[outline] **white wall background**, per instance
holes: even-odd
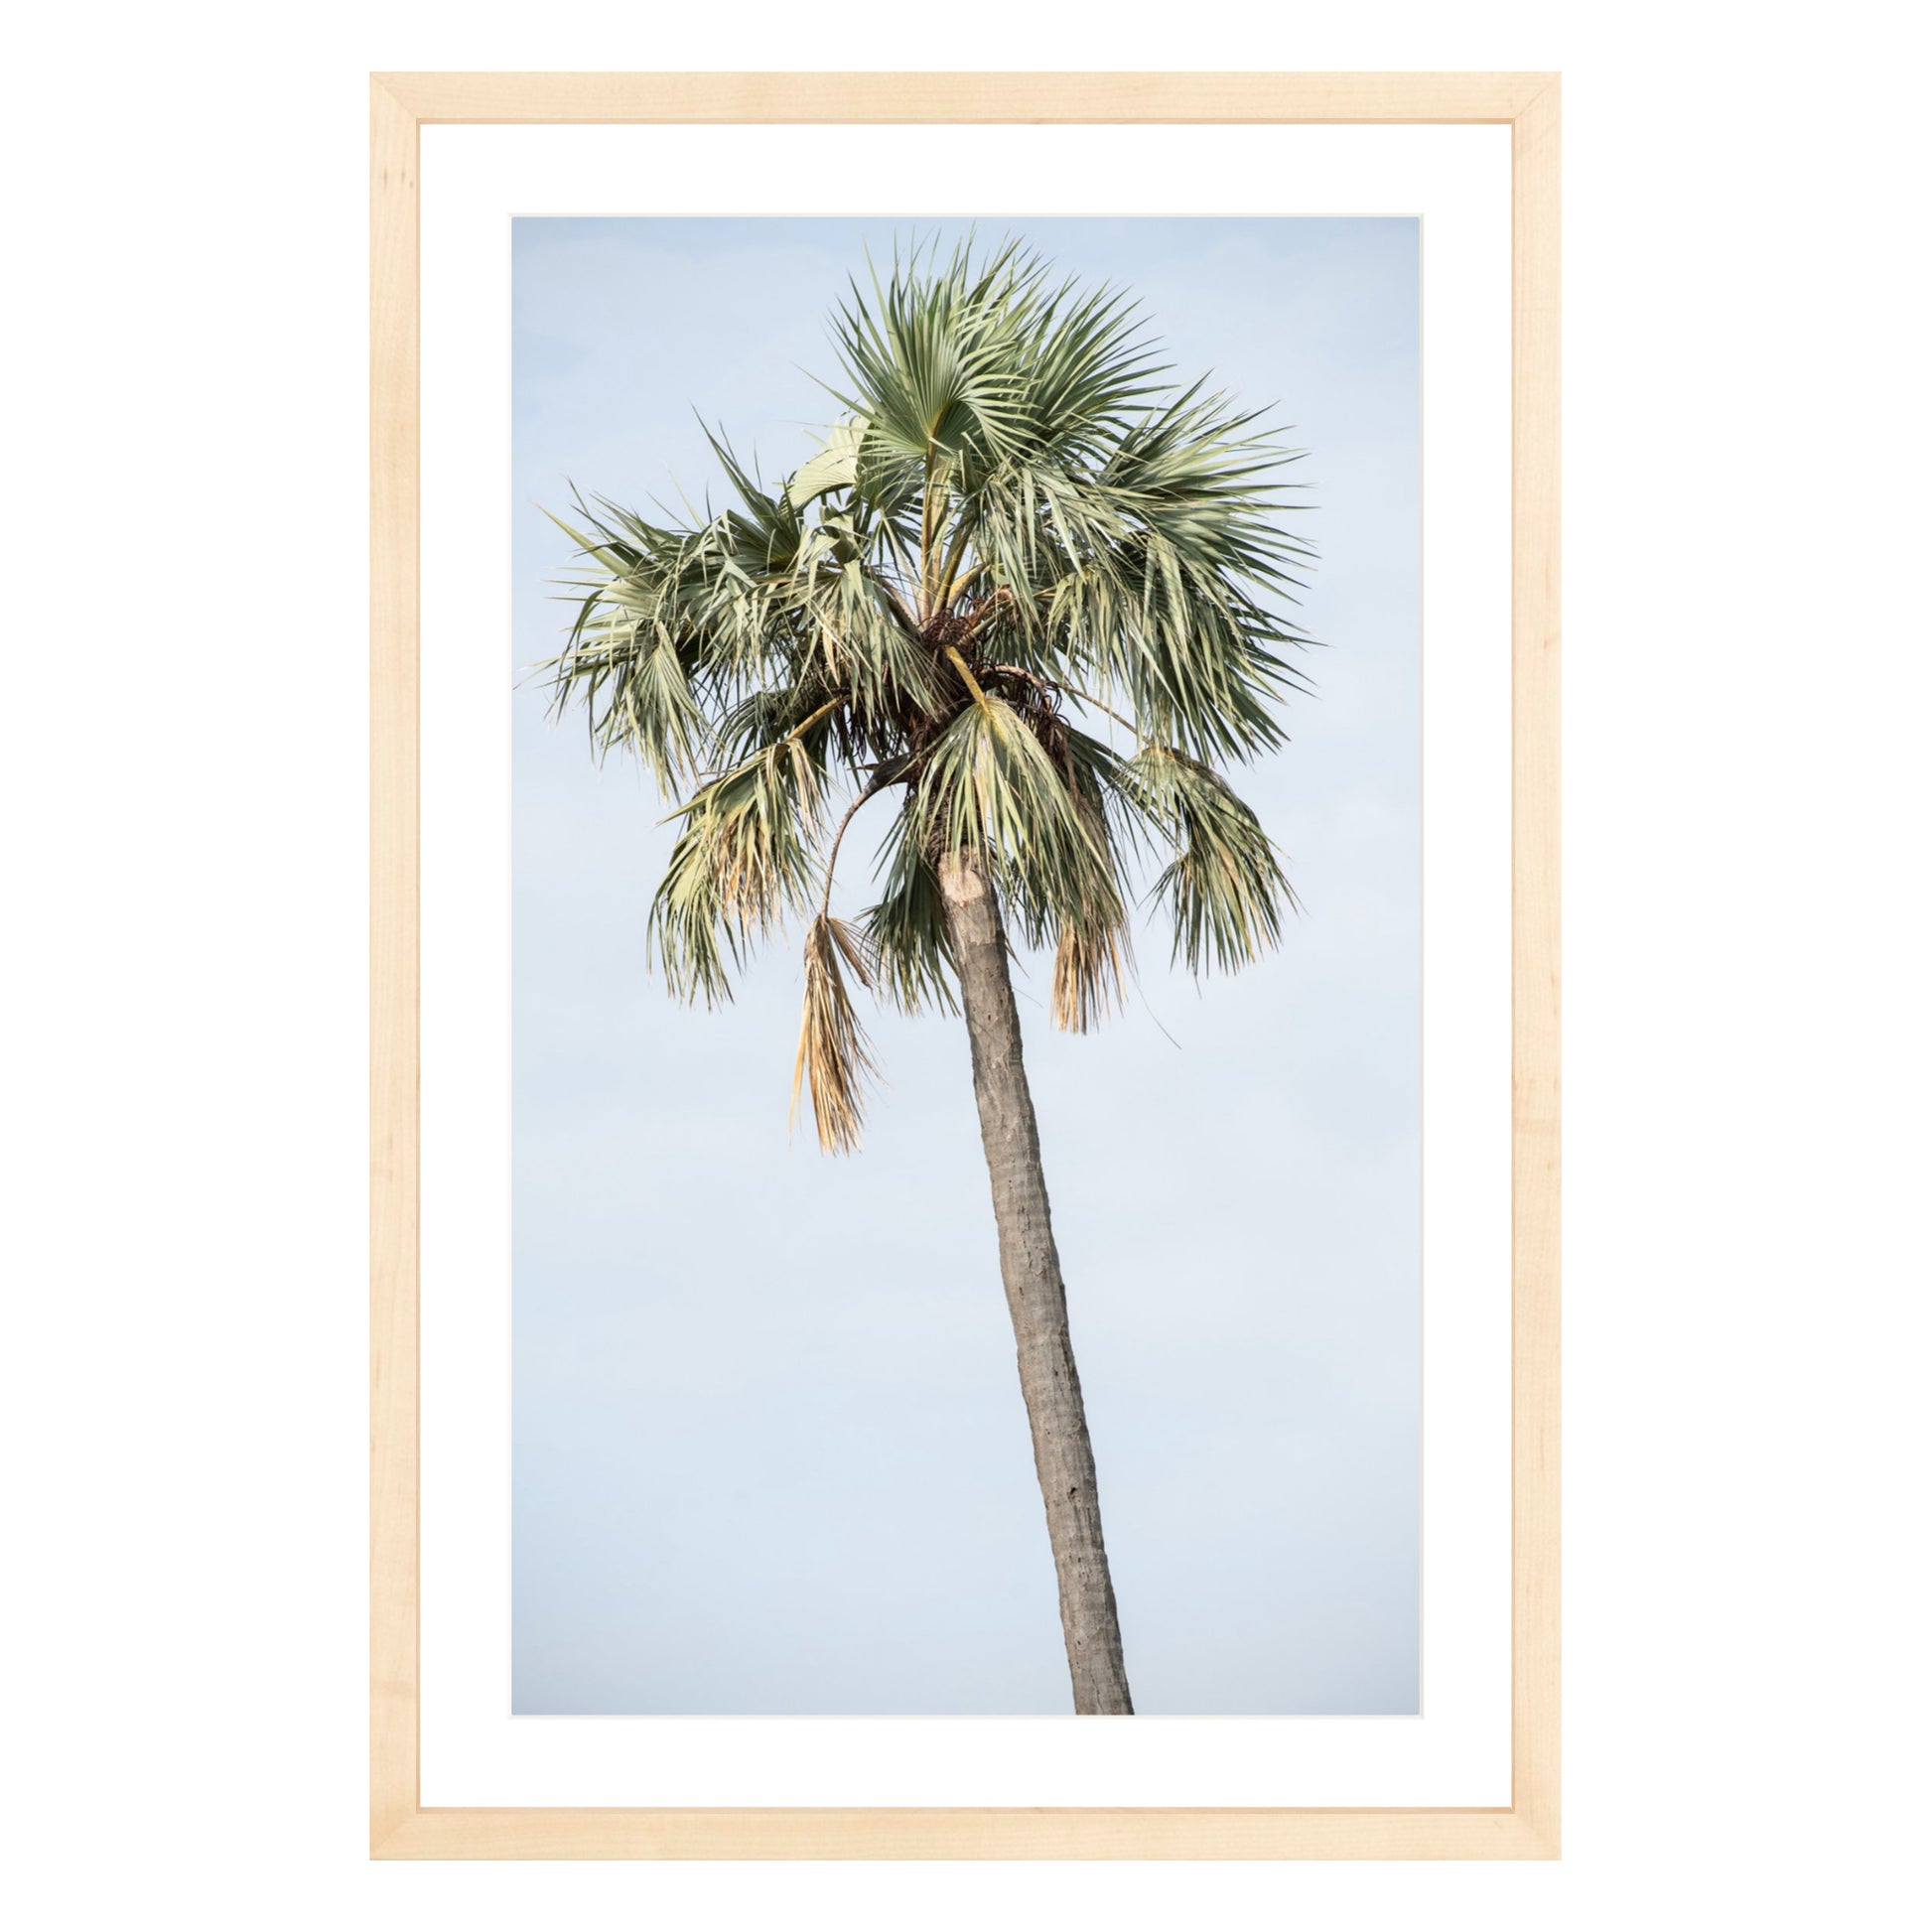
[[[1903,1905],[1924,1759],[1923,1514],[1906,1488],[1926,1363],[1924,920],[1923,230],[1910,69],[1878,6],[1788,19],[1720,6],[1367,5],[1331,15],[1219,5],[1057,15],[1014,0],[918,21],[901,9],[668,11],[590,0],[568,11],[393,2],[378,9],[88,8],[17,25],[8,117],[6,584],[7,1204],[8,1727],[21,1776],[8,1877],[37,1925],[517,1926],[1047,1923],[1553,1927],[1894,1922]],[[362,1858],[364,71],[371,67],[929,66],[959,58],[990,67],[1561,67],[1567,70],[1569,763],[1568,1859],[1539,1867],[369,1867]]]

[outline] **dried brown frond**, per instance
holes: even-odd
[[[801,1030],[793,1082],[790,1120],[795,1125],[801,1087],[808,1081],[814,1122],[821,1151],[832,1155],[856,1152],[860,1144],[864,1082],[879,1075],[869,1040],[858,1022],[845,983],[841,958],[868,988],[874,976],[863,944],[843,921],[822,912],[808,926],[805,937],[805,986]]]
[[[766,840],[759,836],[758,828],[739,823],[728,826],[726,834],[717,840],[717,875],[716,897],[721,912],[740,932],[748,935],[770,931],[781,919],[786,903],[786,880]]]
[[[1089,931],[1067,923],[1061,927],[1053,971],[1050,1006],[1052,1023],[1063,1032],[1087,1033],[1125,1002],[1124,977],[1125,926],[1109,925]]]

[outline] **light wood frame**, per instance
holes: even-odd
[[[1552,1859],[1559,1855],[1559,77],[1549,73],[391,73],[372,76],[372,419],[371,1854],[375,1859]],[[426,123],[1506,123],[1513,129],[1513,1088],[1512,1801],[1508,1808],[424,1808],[419,1801],[418,1454],[418,131]]]

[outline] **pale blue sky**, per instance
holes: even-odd
[[[801,985],[794,944],[781,943],[740,977],[733,1007],[687,1012],[644,975],[644,919],[669,840],[651,783],[629,765],[594,766],[580,720],[553,727],[527,684],[514,700],[514,1709],[520,1713],[1034,1714],[1070,1709],[1051,1566],[1013,1358],[961,1023],[868,1016],[888,1076],[857,1159],[828,1161],[784,1122]],[[1205,370],[1248,403],[1280,403],[1311,508],[1295,522],[1322,551],[1302,610],[1318,696],[1290,706],[1290,747],[1236,780],[1284,849],[1307,912],[1264,966],[1195,988],[1148,928],[1127,1015],[1085,1038],[1046,1026],[1041,965],[1017,983],[1135,1699],[1143,1714],[1414,1713],[1419,1701],[1419,224],[1410,218],[985,220],[981,234],[1019,231],[1074,274],[1131,285],[1185,377]],[[806,372],[834,373],[822,322],[869,245],[886,254],[911,220],[523,218],[514,223],[513,666],[517,672],[558,649],[563,611],[550,592],[570,545],[541,515],[577,485],[633,504],[717,483],[693,408],[779,474],[800,460],[833,408]],[[863,905],[864,821],[847,844],[845,909]]]

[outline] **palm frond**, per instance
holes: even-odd
[[[1125,975],[1131,962],[1129,933],[1124,918],[1113,924],[1092,926],[1070,921],[1061,926],[1054,962],[1050,1007],[1052,1023],[1062,1031],[1086,1034],[1125,1002]]]
[[[856,1017],[842,971],[848,965],[864,986],[872,985],[872,973],[861,942],[843,921],[822,912],[810,921],[805,934],[803,1012],[791,1094],[791,1122],[795,1126],[801,1087],[808,1085],[815,1130],[822,1153],[849,1154],[859,1149],[865,1083],[878,1077],[878,1069],[869,1040]]]
[[[1082,804],[1031,725],[1002,698],[984,693],[960,713],[931,747],[909,809],[921,847],[937,855],[968,850],[977,856],[1015,903],[1031,944],[1056,932],[1063,919],[1091,917],[1095,906],[1117,903],[1120,897],[1113,859],[1100,822]]]
[[[1300,910],[1298,899],[1256,815],[1215,771],[1170,747],[1145,747],[1124,769],[1124,779],[1149,821],[1160,826],[1175,847],[1173,859],[1155,883],[1152,896],[1165,901],[1173,923],[1173,955],[1197,975],[1213,966],[1226,973],[1254,961],[1279,941],[1283,909]]]
[[[882,897],[863,916],[865,938],[876,967],[878,993],[910,1016],[931,1008],[951,1014],[958,1010],[952,984],[956,970],[952,940],[935,866],[917,841],[910,813],[902,809],[895,816],[879,855],[887,864]]]
[[[673,993],[689,1001],[702,996],[708,1005],[731,996],[725,961],[740,965],[751,943],[775,927],[787,912],[808,905],[814,880],[813,841],[820,822],[819,775],[795,739],[770,745],[727,773],[703,786],[676,815],[685,821],[651,905],[648,944]]]
[[[806,996],[793,1101],[809,1086],[820,1146],[837,1153],[857,1146],[863,1084],[877,1072],[845,975],[906,1012],[956,1007],[956,963],[936,870],[947,854],[970,852],[986,870],[1016,945],[1053,949],[1053,1023],[1084,1033],[1121,1003],[1131,966],[1130,874],[1148,854],[1162,869],[1151,894],[1173,919],[1173,956],[1196,972],[1240,966],[1274,944],[1295,897],[1266,832],[1214,768],[1280,746],[1282,701],[1307,684],[1293,656],[1309,640],[1291,615],[1311,550],[1288,529],[1293,460],[1256,412],[1173,377],[1136,305],[1120,289],[1079,287],[1015,238],[983,251],[969,238],[951,249],[919,242],[851,287],[831,320],[839,416],[776,484],[708,428],[720,499],[646,517],[601,497],[577,497],[565,527],[578,547],[566,648],[545,666],[557,712],[582,705],[597,751],[634,754],[678,803],[680,830],[650,910],[649,954],[679,998],[718,1001],[755,945],[795,912],[805,915]],[[837,839],[861,803],[889,790],[900,801],[876,857],[877,899],[850,927],[830,915]],[[1079,728],[1100,713],[1132,735],[1122,752]],[[850,782],[852,807],[834,824],[824,801]]]

